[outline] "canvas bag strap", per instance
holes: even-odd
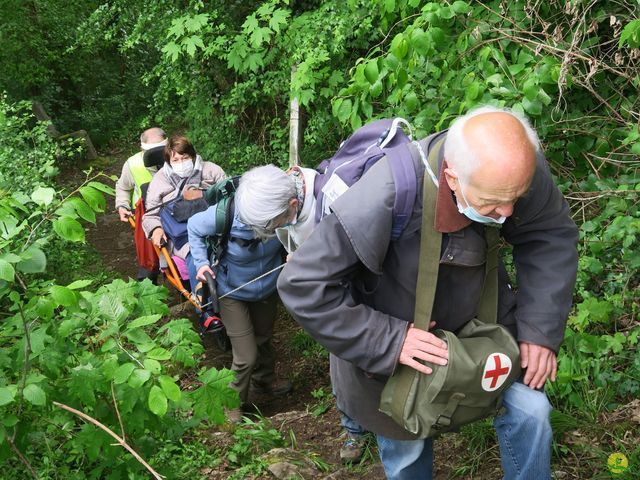
[[[485,269],[485,276],[482,295],[479,306],[477,317],[480,321],[486,324],[497,323],[498,280],[498,252],[500,245],[499,228],[490,226],[485,226],[485,237],[487,244],[487,249]]]
[[[442,234],[435,229],[435,211],[437,195],[437,188],[429,176],[425,173],[423,180],[423,201],[422,205],[423,211],[421,230],[418,276],[416,287],[416,299],[414,319],[414,326],[428,331],[435,295],[439,266],[440,254],[442,239]],[[432,171],[438,172],[438,157],[443,141],[439,141],[431,148],[428,155],[428,161]]]
[[[433,306],[438,276],[442,234],[435,229],[434,225],[437,194],[437,188],[426,170],[423,179],[423,206],[418,275],[416,287],[416,300],[414,318],[414,327],[428,331]],[[392,379],[395,383],[393,385],[393,400],[390,407],[394,418],[403,418],[406,401],[415,378],[416,370],[406,365],[398,365]],[[439,142],[431,148],[428,157],[428,161],[433,171],[437,172],[438,162],[438,155],[443,142]]]

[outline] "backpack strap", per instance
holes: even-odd
[[[393,219],[391,235],[391,240],[394,241],[398,239],[407,225],[411,217],[417,192],[416,172],[408,142],[386,150],[385,148],[384,153],[388,160],[395,186],[395,197],[393,209]]]

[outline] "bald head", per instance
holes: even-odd
[[[535,169],[536,148],[532,143],[521,121],[509,113],[503,112],[491,112],[477,115],[469,119],[463,126],[462,133],[465,141],[477,160],[477,164],[471,171],[467,181],[476,183],[489,181],[503,185],[529,183]]]
[[[140,139],[141,144],[156,144],[166,140],[166,134],[161,128],[157,127],[153,127],[146,130],[141,134]]]
[[[445,146],[445,157],[448,167],[444,172],[449,185],[458,199],[462,198],[460,184],[464,189],[463,195],[471,191],[469,202],[476,206],[513,205],[517,199],[527,191],[535,172],[536,164],[536,155],[539,145],[537,136],[526,119],[510,111],[484,107],[457,119],[452,125],[447,135]],[[488,212],[495,209],[487,208]]]

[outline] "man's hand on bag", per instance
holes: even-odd
[[[160,248],[166,244],[167,239],[165,235],[164,231],[161,227],[157,227],[159,228],[154,229],[151,236],[151,240],[153,244]]]
[[[118,208],[118,212],[120,219],[120,221],[124,222],[128,222],[128,218],[133,215],[132,214],[131,210],[128,209],[124,207],[120,207]]]
[[[204,275],[207,272],[211,274],[214,279],[215,277],[215,273],[211,268],[209,265],[203,265],[198,270],[196,278],[202,282],[206,282]]]
[[[520,342],[521,367],[526,370],[523,383],[531,388],[538,389],[542,388],[548,378],[554,383],[557,371],[557,360],[555,352],[543,346],[533,344],[524,342]]]
[[[432,374],[432,368],[423,364],[419,360],[428,362],[439,365],[446,365],[448,360],[448,350],[446,342],[445,342],[433,334],[410,325],[400,354],[399,363],[409,366],[425,374]],[[432,322],[431,327],[434,327]]]

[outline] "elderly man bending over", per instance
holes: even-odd
[[[483,231],[485,223],[501,226],[500,235],[513,246],[513,258],[517,273],[517,294],[511,288],[502,266],[499,284],[498,322],[508,327],[519,343],[524,376],[505,391],[505,412],[495,418],[505,479],[550,480],[550,455],[552,435],[549,419],[551,406],[543,390],[546,380],[554,381],[557,367],[556,354],[562,341],[577,270],[577,231],[567,204],[553,181],[534,130],[523,117],[510,111],[484,107],[455,120],[449,130],[432,135],[420,142],[426,154],[439,147],[437,178],[438,190],[435,205],[423,205],[435,210],[435,228],[443,234],[432,319],[438,327],[455,332],[476,316],[484,279],[486,247]],[[397,241],[390,241],[395,188],[387,160],[382,159],[332,205],[332,214],[324,218],[284,268],[277,285],[282,300],[297,321],[330,351],[331,378],[338,402],[348,415],[377,436],[380,455],[388,479],[432,479],[432,439],[418,439],[379,410],[381,390],[399,363],[430,375],[430,364],[446,364],[448,357],[447,345],[432,333],[413,327],[422,221],[422,180],[417,184],[416,204],[408,226]],[[426,174],[422,160],[414,161],[419,180]]]

